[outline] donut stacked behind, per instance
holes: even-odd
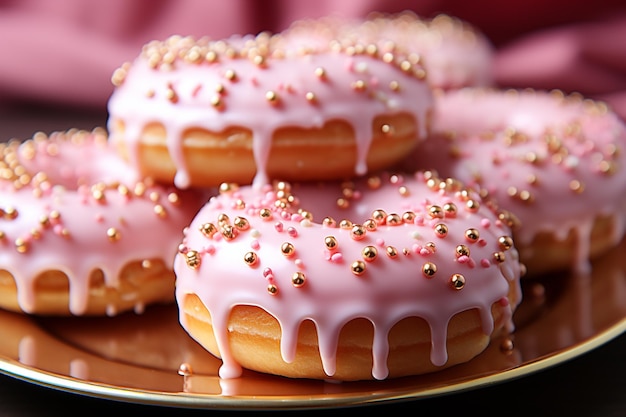
[[[341,38],[321,48],[285,48],[280,35],[261,34],[255,37],[237,37],[216,41],[173,36],[162,42],[149,42],[134,63],[126,63],[112,76],[116,87],[109,101],[109,129],[111,138],[139,171],[163,182],[173,182],[181,188],[192,186],[216,186],[223,182],[265,184],[271,177],[286,180],[325,180],[352,176],[387,167],[403,158],[426,133],[433,100],[421,63],[412,61],[409,55],[392,45],[372,42],[365,45]]]
[[[504,328],[510,331],[511,315],[521,299],[519,280],[522,270],[507,221],[507,213],[495,213],[478,195],[455,180],[443,180],[424,172],[408,176],[377,176],[346,183],[278,183],[261,188],[226,186],[201,209],[188,228],[174,266],[177,277],[177,298],[182,326],[203,346],[224,360],[219,376],[229,378],[240,376],[241,367],[292,377],[347,380],[378,379],[431,372],[471,359],[486,347],[492,335]]]
[[[113,315],[128,310],[140,312],[149,304],[159,302],[173,302],[175,277],[171,265],[182,235],[182,229],[191,219],[204,200],[194,192],[183,192],[140,179],[109,146],[103,132],[68,131],[47,137],[43,134],[22,143],[14,142],[0,145],[0,173],[0,307],[14,311],[50,315]]]
[[[621,241],[624,235],[626,195],[626,129],[623,122],[603,104],[574,95],[567,96],[558,91],[551,92],[524,90],[501,91],[469,88],[438,95],[433,125],[433,136],[422,144],[409,160],[409,170],[418,167],[433,169],[441,175],[454,177],[480,190],[484,196],[516,215],[521,225],[514,230],[515,241],[529,275],[536,276],[550,271],[571,269],[580,272],[587,271],[591,259]]]
[[[413,58],[422,62],[427,72],[427,81],[434,90],[451,90],[469,86],[485,87],[493,85],[493,71],[494,47],[481,31],[469,23],[458,18],[443,14],[438,15],[433,18],[424,18],[408,11],[392,14],[374,13],[363,19],[349,19],[332,16],[316,19],[305,19],[294,22],[284,33],[283,37],[295,47],[306,45],[323,45],[335,38],[348,38],[363,44],[382,41],[394,44],[408,52]]]

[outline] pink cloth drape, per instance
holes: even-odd
[[[498,84],[503,87],[559,88],[569,92],[577,91],[589,97],[606,100],[622,117],[626,118],[626,4],[621,0],[603,0],[592,2],[557,0],[546,2],[542,0],[509,1],[491,0],[466,1],[462,0],[347,0],[343,1],[329,0],[301,1],[297,0],[132,0],[87,1],[83,0],[0,0],[0,105],[10,105],[15,101],[104,108],[112,90],[110,79],[113,70],[125,61],[132,60],[147,41],[177,34],[222,38],[236,33],[257,33],[263,30],[280,31],[296,19],[334,14],[361,17],[372,11],[397,12],[409,9],[427,18],[442,12],[462,18],[480,28],[497,47],[494,71]]]

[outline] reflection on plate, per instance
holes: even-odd
[[[596,262],[589,276],[557,275],[523,282],[524,300],[515,315],[516,332],[493,341],[487,350],[470,362],[433,374],[382,381],[341,383],[321,381],[295,380],[249,372],[237,379],[221,380],[217,375],[220,362],[189,338],[179,325],[176,306],[154,306],[141,315],[130,313],[112,318],[38,318],[0,311],[0,372],[37,384],[88,395],[138,403],[197,408],[245,409],[314,408],[367,404],[421,398],[457,392],[519,377],[559,363],[588,351],[622,334],[626,328],[626,257],[620,256],[626,249],[626,241]],[[181,375],[178,369],[183,362],[189,364],[193,372]]]

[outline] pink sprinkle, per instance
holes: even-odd
[[[326,250],[324,252],[324,259],[328,261],[330,261],[332,256],[332,253],[330,251]]]
[[[291,220],[295,222],[300,222],[304,217],[300,214],[299,213],[295,213],[291,215]]]
[[[423,216],[416,216],[414,221],[414,225],[415,224],[419,226],[423,226],[425,224],[425,220]]]
[[[499,304],[504,307],[505,307],[509,305],[509,301],[507,297],[503,297],[499,300]]]
[[[274,225],[275,230],[278,232],[282,232],[284,227],[282,223],[280,222],[276,222]]]
[[[289,236],[294,237],[294,238],[298,236],[298,233],[296,229],[292,227],[289,227],[287,231],[287,234],[288,232]]]
[[[104,220],[104,215],[101,213],[99,213],[95,215],[95,221],[99,223],[103,222]]]
[[[294,262],[297,267],[301,269],[304,269],[304,262],[300,259],[296,259],[295,262]]]
[[[215,253],[216,251],[216,249],[214,245],[210,245],[204,248],[204,253],[210,254],[211,255]]]
[[[202,89],[202,86],[203,85],[199,84],[193,89],[192,93],[192,97],[196,97],[201,89]]]
[[[425,256],[426,256],[432,253],[429,249],[425,248],[421,248],[423,249],[420,249],[419,254]]]
[[[481,221],[481,225],[485,228],[489,228],[491,224],[490,220],[485,218],[484,217]]]
[[[491,263],[488,259],[484,258],[480,261],[481,266],[485,268],[489,267],[491,264]]]
[[[284,211],[279,215],[285,220],[290,220],[291,216],[291,213],[287,212],[288,211]]]
[[[487,243],[485,239],[481,238],[482,239],[479,239],[477,243],[478,243],[479,246],[483,247],[487,245]]]
[[[339,252],[337,252],[332,254],[330,260],[333,262],[341,262],[343,259],[343,255]]]
[[[462,264],[468,263],[470,262],[470,258],[464,254],[457,259],[457,261]]]
[[[256,239],[251,242],[251,248],[257,250],[260,248],[260,244],[258,240],[257,241]]]
[[[263,276],[265,277],[269,277],[267,276],[273,275],[273,273],[271,269],[271,268],[268,267],[263,270]]]
[[[55,234],[60,235],[63,233],[63,229],[61,225],[58,224],[54,226],[53,230]]]
[[[371,77],[370,82],[371,85],[375,87],[379,85],[380,83],[379,79],[376,77]]]
[[[419,244],[416,243],[412,245],[412,250],[414,253],[419,254],[422,248]]]
[[[178,252],[182,254],[186,254],[188,251],[188,247],[186,245],[182,244],[181,243],[178,247]]]
[[[382,238],[378,238],[375,243],[377,243],[375,244],[381,247],[385,246],[385,243],[383,239]]]

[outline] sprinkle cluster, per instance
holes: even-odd
[[[433,172],[427,172],[422,174],[424,182],[432,191],[456,197],[441,205],[428,203],[423,208],[396,213],[378,209],[362,222],[345,219],[338,220],[326,215],[320,222],[329,233],[319,242],[327,262],[346,263],[354,276],[361,276],[365,274],[370,263],[382,258],[393,260],[402,257],[420,256],[426,259],[421,268],[422,275],[427,278],[433,278],[438,272],[438,265],[427,258],[439,250],[439,241],[445,240],[449,233],[449,222],[456,218],[460,210],[477,213],[481,202],[478,195],[454,179],[441,180]],[[292,193],[291,185],[286,182],[276,182],[266,194],[266,198],[262,204],[246,202],[238,197],[238,185],[224,184],[219,188],[223,204],[229,200],[234,202],[228,206],[243,213],[233,218],[223,212],[218,215],[216,221],[203,223],[199,230],[207,239],[215,242],[235,240],[247,232],[252,234],[251,250],[243,254],[243,263],[252,268],[259,266],[258,243],[258,232],[251,226],[258,217],[264,222],[274,222],[274,229],[280,233],[285,232],[292,240],[285,241],[278,249],[283,256],[294,260],[296,266],[303,264],[298,257],[297,238],[300,232],[296,226],[285,227],[286,222],[298,224],[302,227],[311,227],[314,219],[311,212],[301,207],[298,197]],[[343,236],[346,231],[353,242],[363,241],[367,235],[376,236],[376,232],[383,227],[398,227],[407,225],[431,226],[433,235],[431,240],[414,232],[415,243],[410,247],[398,247],[384,243],[383,237],[377,237],[362,246],[359,259],[345,260],[336,230],[341,230]],[[513,247],[513,239],[506,234],[498,238],[498,250],[493,253],[490,259],[480,259],[477,265],[470,252],[473,245],[484,246],[488,243],[481,237],[479,228],[490,228],[490,221],[484,218],[479,226],[464,231],[464,240],[453,247],[452,259],[471,268],[478,266],[485,268],[505,262],[506,252]],[[199,250],[192,249],[183,244],[179,249],[190,269],[200,268],[203,255],[216,253],[212,243]],[[346,210],[363,192],[352,181],[341,184],[340,196],[336,201],[338,210]],[[400,174],[388,177],[388,186],[395,186],[401,197],[410,197],[411,191]],[[271,268],[265,267],[262,272],[268,283],[268,292],[273,295],[279,292]],[[458,290],[464,288],[466,277],[459,272],[448,277],[450,287]],[[292,285],[299,288],[305,285],[307,277],[303,269],[293,272]],[[368,177],[366,188],[374,190],[385,185],[384,179],[379,176]],[[509,214],[502,210],[497,221],[508,226],[512,223]],[[316,249],[307,247],[307,251]]]
[[[58,191],[60,186],[51,180],[52,173],[42,170],[31,173],[21,161],[57,156],[64,141],[76,146],[83,146],[88,141],[92,141],[98,145],[106,146],[107,137],[101,128],[93,131],[74,130],[54,133],[50,136],[42,133],[36,134],[33,138],[22,143],[15,141],[0,145],[0,153],[3,157],[0,161],[0,190],[8,190],[12,192],[28,189],[36,199],[48,199]],[[168,214],[160,193],[150,189],[154,182],[149,179],[136,182],[130,186],[117,182],[111,183],[97,182],[87,185],[78,176],[75,190],[81,197],[82,204],[94,204],[104,207],[108,204],[107,195],[111,192],[115,192],[129,202],[133,199],[138,198],[153,202],[153,213],[159,218],[167,218]],[[28,253],[32,245],[46,233],[51,233],[70,240],[73,233],[65,226],[62,212],[51,205],[42,201],[41,206],[44,211],[38,221],[38,225],[28,232],[13,239],[14,248],[19,253]],[[5,206],[0,204],[0,220],[9,221],[18,221],[21,216],[19,207]],[[123,237],[120,229],[109,226],[106,230],[106,239],[113,244]],[[165,196],[169,204],[177,205],[180,201],[177,193],[173,192]],[[9,239],[8,234],[0,228],[0,243]],[[97,223],[103,219],[96,218]]]

